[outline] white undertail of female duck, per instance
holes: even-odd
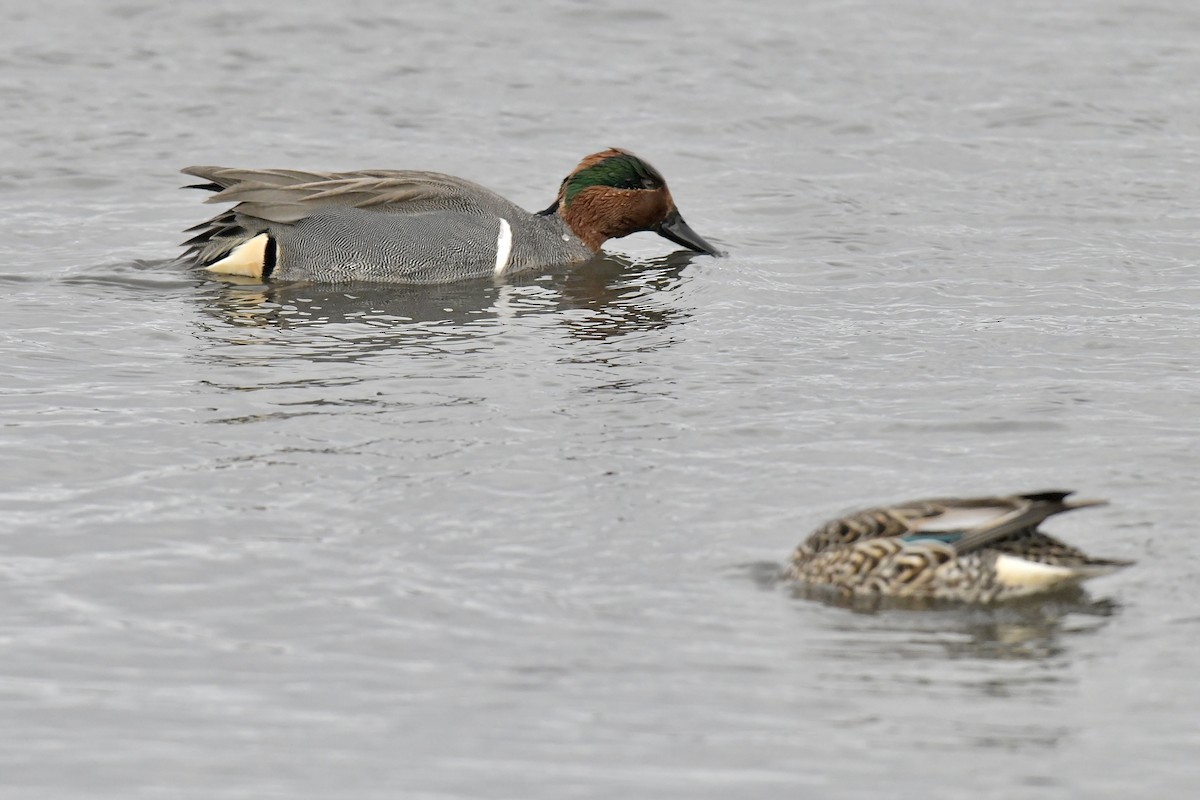
[[[1119,567],[1115,565],[1088,565],[1074,566],[1056,565],[1032,561],[1016,556],[1005,554],[998,554],[994,564],[996,580],[999,584],[1020,591],[1030,593],[1045,591],[1055,587],[1076,584],[1089,579],[1112,573]]]

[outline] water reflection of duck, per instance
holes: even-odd
[[[222,283],[206,296],[205,312],[239,328],[311,328],[314,332],[348,326],[357,331],[353,342],[342,341],[348,352],[366,346],[371,350],[435,342],[454,343],[486,335],[499,320],[566,311],[578,313],[558,314],[556,320],[572,338],[591,340],[609,339],[641,331],[660,330],[688,319],[689,313],[669,293],[679,284],[682,271],[695,257],[691,253],[677,252],[659,258],[634,260],[619,255],[603,255],[581,266],[540,275],[423,286],[361,283],[342,285],[300,284]]]
[[[1100,501],[1068,500],[1069,491],[1010,496],[926,500],[864,510],[832,521],[817,529],[794,553],[787,575],[812,593],[851,602],[891,599],[921,603],[948,601],[985,604],[1073,589],[1086,580],[1113,572],[1131,561],[1095,558],[1038,530],[1040,523],[1054,514],[1104,503]]]
[[[186,242],[188,259],[212,272],[270,280],[297,280],[333,283],[350,281],[429,284],[492,276],[507,276],[589,261],[607,240],[649,230],[691,250],[712,255],[720,252],[686,225],[660,172],[627,150],[611,149],[585,157],[562,182],[556,200],[541,213],[531,214],[484,187],[455,176],[419,171],[370,170],[342,173],[190,166],[182,171],[206,181],[193,187],[217,192],[206,202],[237,204],[190,230],[199,232]]]

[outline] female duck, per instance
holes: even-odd
[[[1107,574],[1133,562],[1094,558],[1037,530],[1040,523],[1050,516],[1078,508],[1104,504],[1097,500],[1066,500],[1070,492],[1047,492],[1015,496],[925,500],[862,511],[831,521],[817,530],[794,552],[787,576],[807,587],[846,600],[897,598],[918,601],[952,601],[985,604],[1072,587],[1089,578]]]
[[[183,172],[207,181],[192,187],[217,192],[205,202],[237,204],[194,228],[185,257],[213,272],[268,280],[359,281],[406,283],[440,283],[479,277],[507,275],[587,261],[610,239],[650,230],[693,251],[719,256],[719,251],[685,224],[660,173],[631,152],[611,149],[585,157],[563,181],[556,199],[546,210],[532,215],[492,191],[464,179],[434,172],[375,170],[335,173],[188,166]]]

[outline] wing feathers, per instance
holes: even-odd
[[[449,210],[464,211],[476,210],[483,214],[505,217],[522,211],[510,202],[477,184],[454,176],[421,171],[369,170],[341,173],[275,169],[249,169],[208,166],[190,166],[181,171],[208,182],[192,186],[214,192],[204,202],[220,204],[233,203],[233,207],[188,230],[197,234],[183,244],[199,264],[209,264],[228,253],[232,248],[276,224],[293,224],[305,218],[322,206],[339,205],[391,213],[420,213]]]
[[[478,211],[486,216],[507,217],[522,210],[509,201],[479,185],[455,176],[409,170],[367,169],[349,173],[320,173],[294,169],[245,169],[225,167],[187,167],[181,172],[209,182],[192,186],[213,192],[205,203],[233,203],[233,207],[187,230],[197,234],[183,243],[200,264],[207,264],[274,224],[291,224],[299,221],[323,206],[338,205],[389,212],[420,213],[431,211]]]

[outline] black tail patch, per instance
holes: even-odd
[[[277,264],[277,242],[275,237],[268,233],[268,238],[264,252],[264,260],[261,278],[264,283],[270,278]]]

